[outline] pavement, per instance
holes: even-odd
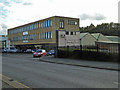
[[[85,60],[78,60],[74,59],[60,58],[54,58],[54,56],[44,56],[42,57],[38,60],[45,62],[53,63],[60,64],[70,65],[75,66],[87,67],[91,68],[102,69],[109,70],[120,71],[119,64],[116,62],[117,63],[113,62],[107,62],[99,61]]]
[[[31,89],[27,86],[9,77],[2,74],[0,74],[0,78],[2,78],[0,81],[0,82],[2,85],[1,84],[2,88],[0,89],[4,90],[13,89],[11,90],[16,89],[14,90],[18,89],[22,89],[20,88],[24,89],[22,88],[28,88],[28,90],[33,90]]]
[[[6,83],[2,81],[2,89],[11,88],[15,88]]]

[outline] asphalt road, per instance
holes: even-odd
[[[56,64],[44,62],[39,61],[39,59],[34,59],[32,58],[32,54],[3,54],[2,61],[3,76],[4,75],[5,75],[14,79],[32,88],[118,88],[118,73],[117,71],[103,70],[98,69],[81,67],[65,65],[60,64]]]

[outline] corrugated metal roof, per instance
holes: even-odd
[[[81,39],[87,35],[89,33],[80,33],[80,39]]]
[[[97,41],[95,42],[102,43],[107,43],[116,44],[120,43],[120,42],[108,41]]]
[[[90,35],[94,36],[97,40],[98,39],[101,33],[94,33]]]
[[[105,36],[112,41],[116,42],[120,42],[120,37],[116,36]]]

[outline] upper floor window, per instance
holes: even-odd
[[[64,20],[59,20],[59,27],[60,29],[64,29]]]
[[[39,29],[41,27],[41,23],[39,21]]]
[[[41,28],[43,28],[43,23],[41,21]]]
[[[50,26],[52,26],[52,18],[50,21]]]
[[[66,35],[69,35],[69,33],[70,32],[66,31]]]
[[[48,21],[48,28],[49,26],[49,19]]]
[[[46,20],[46,27],[48,27],[48,22]]]
[[[52,32],[50,32],[50,38],[52,38]]]
[[[73,32],[70,32],[71,35],[73,35]]]

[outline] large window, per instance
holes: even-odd
[[[49,33],[48,31],[48,40],[50,38]]]
[[[42,32],[40,36],[41,36],[41,39],[43,39],[43,37]]]
[[[64,20],[59,20],[59,27],[60,29],[64,29]]]
[[[46,20],[46,29],[48,26],[48,22]]]
[[[43,23],[41,21],[41,28],[43,28]]]
[[[39,29],[41,27],[41,23],[39,21]]]
[[[50,21],[50,26],[52,26],[52,18]]]
[[[52,38],[52,32],[50,32],[50,38]]]
[[[36,26],[37,24],[36,29],[38,29],[38,25],[39,25],[37,21]]]
[[[48,21],[48,28],[49,26],[49,19]]]

